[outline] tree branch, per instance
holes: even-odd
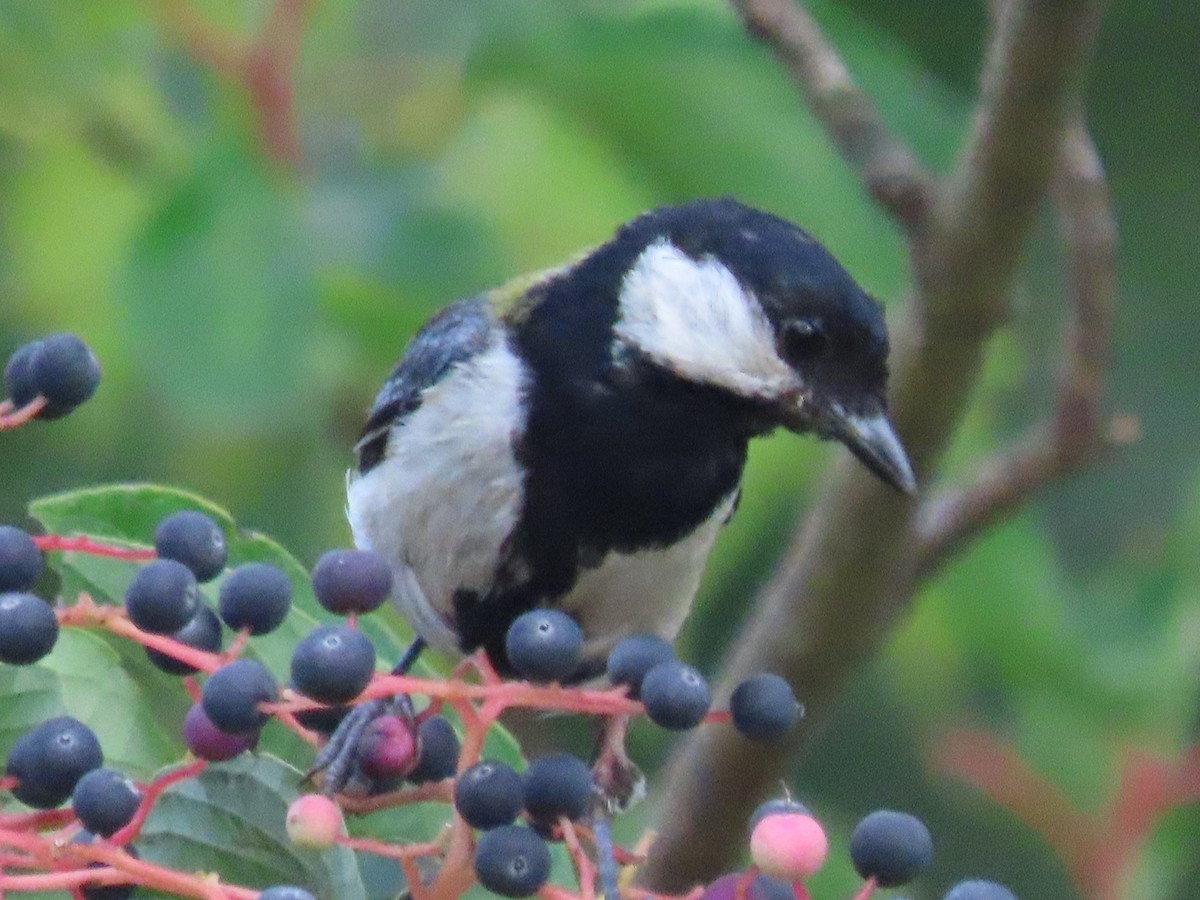
[[[946,489],[923,502],[918,514],[918,576],[926,577],[986,528],[1014,513],[1046,484],[1091,463],[1107,444],[1127,441],[1131,436],[1127,418],[1106,422],[1102,410],[1117,288],[1115,257],[1116,228],[1107,184],[1098,154],[1079,115],[1064,138],[1054,190],[1065,242],[1072,316],[1064,341],[1064,363],[1057,387],[1054,411],[1015,448],[981,465],[971,484]]]
[[[900,224],[911,232],[920,230],[927,218],[934,194],[932,179],[923,171],[910,150],[888,130],[874,103],[856,84],[835,48],[828,43],[814,19],[792,0],[730,0],[749,34],[767,43],[801,89],[813,113],[825,126],[842,155],[855,168],[873,198]]]
[[[985,73],[980,108],[956,173],[936,201],[927,227],[913,235],[913,255],[919,290],[897,335],[892,400],[894,418],[920,477],[928,479],[953,436],[979,375],[987,338],[1005,313],[1021,246],[1047,190],[1071,112],[1080,105],[1084,77],[1101,16],[1102,0],[1017,0],[998,21]],[[916,585],[914,506],[842,460],[829,479],[823,497],[755,604],[755,612],[724,666],[719,692],[725,695],[745,675],[765,669],[780,672],[794,684],[808,711],[806,740],[828,720],[839,696],[859,665],[878,650],[895,620],[909,603]],[[744,766],[748,745],[730,728],[699,731],[677,750],[666,771],[661,829],[642,877],[661,890],[679,890],[715,874],[731,853],[726,834],[696,822],[744,822],[754,805],[772,790],[802,746],[756,745],[754,766]]]

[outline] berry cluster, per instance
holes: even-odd
[[[296,847],[308,850],[347,848],[399,860],[414,900],[460,892],[474,881],[501,896],[575,896],[549,883],[554,845],[561,843],[575,868],[581,896],[594,898],[596,883],[613,892],[618,865],[636,865],[641,857],[612,844],[607,822],[620,778],[637,770],[611,740],[638,714],[673,732],[707,723],[730,723],[746,740],[769,741],[786,735],[804,714],[788,682],[768,672],[748,676],[731,694],[728,711],[716,710],[706,678],[658,634],[633,634],[616,643],[605,662],[609,688],[565,687],[579,673],[584,637],[577,621],[559,609],[532,609],[514,620],[505,638],[507,657],[521,681],[504,681],[481,653],[462,664],[449,679],[377,673],[376,647],[358,620],[382,606],[393,592],[391,567],[372,552],[338,549],[322,555],[306,580],[284,565],[231,551],[240,534],[203,511],[184,506],[160,519],[141,547],[86,536],[32,535],[18,528],[0,525],[0,663],[33,666],[53,651],[67,627],[98,628],[141,645],[151,666],[181,681],[192,700],[180,728],[191,758],[141,783],[105,761],[100,742],[88,725],[69,715],[52,716],[18,737],[8,755],[0,785],[34,813],[0,813],[0,890],[68,889],[89,900],[125,900],[138,884],[165,893],[231,900],[315,900],[306,887],[277,884],[256,892],[142,860],[134,845],[160,798],[177,786],[259,747],[272,721],[317,747],[343,725],[353,731],[338,762],[349,778],[324,782],[345,792],[304,794],[292,801],[280,826]],[[808,898],[804,882],[821,867],[830,849],[823,827],[807,808],[789,798],[765,802],[752,818],[747,840],[752,866],[693,891],[692,898]],[[6,365],[3,425],[60,417],[93,394],[100,375],[93,353],[74,335],[55,335],[18,349]],[[930,865],[934,845],[923,822],[905,813],[881,810],[864,817],[850,838],[850,858],[865,882],[856,897],[909,883]],[[524,764],[485,748],[504,711],[516,707],[597,716],[607,734],[594,767],[568,753],[549,753]],[[126,560],[132,571],[116,596],[63,596],[56,608],[39,595],[46,553],[69,551]],[[455,813],[444,835],[426,843],[399,844],[348,835],[342,815],[429,801],[446,803]],[[293,630],[286,684],[259,650],[289,621]],[[1013,895],[993,882],[964,881],[952,887],[945,900],[1005,900]],[[298,591],[311,607],[340,618],[294,628]],[[35,873],[9,877],[9,866]]]

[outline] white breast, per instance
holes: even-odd
[[[422,405],[398,425],[389,442],[387,457],[363,476],[350,475],[347,512],[357,546],[375,551],[391,562],[397,574],[396,603],[426,640],[442,651],[455,652],[458,644],[447,622],[456,589],[486,591],[491,584],[500,547],[515,526],[521,508],[522,474],[514,455],[514,443],[525,427],[521,396],[526,382],[523,365],[499,337],[489,349],[465,362],[422,394]]]

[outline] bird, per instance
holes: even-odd
[[[687,619],[718,532],[735,512],[750,441],[780,428],[840,442],[881,481],[909,495],[917,489],[911,464],[889,418],[886,394],[889,341],[883,310],[814,236],[782,218],[724,196],[657,207],[620,226],[609,240],[560,266],[447,305],[420,329],[379,391],[355,448],[358,464],[347,475],[347,514],[356,545],[386,558],[394,574],[393,600],[426,645],[458,657],[482,649],[500,674],[513,674],[504,647],[508,627],[521,612],[556,607],[575,619],[585,635],[580,666],[567,681],[583,682],[603,675],[607,654],[622,637],[639,632],[674,640]]]

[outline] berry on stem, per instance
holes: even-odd
[[[548,880],[551,864],[550,852],[546,842],[529,828],[515,825],[506,825],[486,832],[480,837],[476,849],[474,865],[476,874],[483,887],[495,893],[508,897],[525,897],[536,893]]]
[[[361,771],[373,780],[382,781],[405,777],[413,770],[417,763],[418,748],[416,730],[412,723],[396,715],[383,715],[373,720],[365,729],[358,743],[356,758]]]
[[[277,700],[278,688],[269,671],[258,661],[243,658],[231,661],[214,672],[204,684],[201,700],[204,711],[213,724],[221,730],[233,734],[239,734],[255,731],[265,723],[269,716],[258,708],[260,704]]]
[[[748,888],[744,900],[796,900],[796,895],[792,883],[760,873],[749,880]],[[747,880],[747,872],[734,872],[719,877],[705,888],[698,900],[737,900],[739,887],[743,880]]]
[[[27,343],[21,346],[11,354],[5,366],[4,375],[5,392],[14,405],[18,409],[27,405],[38,396],[39,391],[33,379],[31,363],[35,354],[40,350],[41,340]]]
[[[768,815],[761,819],[752,831],[750,844],[751,858],[761,871],[770,876],[796,882],[809,877],[821,867],[828,853],[828,840],[820,823],[810,815],[784,813]]]
[[[268,563],[254,562],[236,567],[222,583],[219,594],[219,610],[222,620],[233,630],[248,629],[253,636],[271,632],[282,623],[290,608],[292,591],[291,581],[281,569]]]
[[[876,810],[865,817],[855,826],[850,839],[850,855],[856,870],[864,879],[873,877],[881,887],[894,887],[906,884],[930,866],[933,858],[933,843],[929,830],[919,818],[906,813],[889,810]]]
[[[219,618],[206,604],[201,603],[192,619],[179,630],[170,635],[172,639],[189,647],[210,652],[220,652],[222,640],[222,627]],[[166,653],[147,647],[146,654],[153,665],[168,674],[187,675],[197,672],[196,668]]]
[[[558,753],[538,758],[524,772],[524,807],[531,817],[539,822],[549,824],[564,816],[572,820],[579,820],[590,808],[594,792],[592,771],[585,763],[568,753]]]
[[[125,594],[125,606],[130,619],[138,628],[150,633],[167,635],[180,630],[195,616],[200,604],[198,584],[191,570],[181,563],[171,559],[154,559],[140,568]]]
[[[29,360],[29,375],[38,392],[48,400],[47,405],[37,416],[43,420],[52,420],[66,415],[93,395],[99,384],[101,373],[99,362],[90,347],[75,334],[57,333],[42,339]]]
[[[1017,900],[1016,895],[1009,889],[1003,885],[993,881],[974,879],[962,881],[954,885],[945,895],[943,900]]]
[[[288,808],[285,823],[289,839],[296,845],[317,849],[323,849],[333,846],[345,830],[341,811],[332,799],[322,794],[309,794],[298,797]]]
[[[84,900],[129,900],[133,895],[137,885],[132,882],[126,883],[100,885],[96,884],[84,884],[81,888],[80,892]],[[72,839],[71,844],[90,844],[96,841],[98,837],[84,828],[78,832]],[[135,847],[128,845],[123,848],[125,852],[135,859],[141,858]],[[88,864],[88,869],[104,868],[106,864],[99,862],[92,862]]]
[[[703,720],[711,705],[711,695],[707,681],[697,669],[678,661],[673,660],[658,664],[647,673],[642,683],[641,694],[649,718],[662,727],[672,730],[685,730],[695,727]]]
[[[232,733],[219,729],[208,716],[201,704],[197,703],[192,706],[185,716],[183,728],[183,738],[190,751],[198,758],[212,762],[229,760],[256,746],[259,738],[258,728],[246,732]]]
[[[375,666],[375,650],[369,639],[358,629],[338,624],[327,624],[315,627],[295,648],[291,662],[291,677],[296,689],[315,700],[331,705],[344,703],[356,697],[370,682]]]
[[[788,682],[780,676],[769,673],[762,673],[750,677],[740,683],[730,698],[730,710],[734,726],[742,735],[753,740],[768,740],[784,736],[803,715],[803,708],[796,698]]]
[[[393,580],[391,568],[381,556],[369,551],[341,549],[328,551],[320,557],[312,572],[313,589],[317,599],[323,608],[337,615],[371,612],[384,603],[390,594]]]
[[[758,806],[751,817],[748,830],[748,838],[758,824],[763,819],[769,815],[782,814],[788,814],[811,815],[810,810],[804,805],[788,797],[767,800]]]
[[[27,593],[0,593],[0,662],[16,665],[26,665],[34,663],[45,657],[55,645],[59,632],[59,625],[54,612],[47,603],[37,596]]]
[[[436,715],[423,720],[418,727],[418,759],[415,767],[408,777],[415,785],[442,780],[455,774],[460,748],[459,739],[450,722],[444,716]]]
[[[85,828],[104,837],[110,837],[131,821],[136,813],[142,798],[141,792],[127,776],[117,770],[106,768],[98,768],[90,771],[80,778],[71,796],[73,810]]]
[[[159,557],[172,559],[184,564],[191,570],[199,582],[207,582],[222,572],[227,560],[228,548],[224,532],[210,516],[196,510],[182,510],[166,517],[157,526],[154,536],[154,546]]]
[[[615,685],[626,685],[629,689],[629,697],[639,699],[642,683],[647,673],[660,663],[676,659],[673,645],[657,634],[638,634],[624,638],[618,642],[608,656],[606,667],[607,678]]]
[[[494,760],[482,760],[467,769],[459,775],[454,788],[454,805],[466,822],[474,828],[489,829],[512,823],[522,808],[522,778],[511,767],[502,762]]]
[[[32,589],[43,569],[43,556],[32,537],[22,529],[7,525],[0,525],[0,592],[27,591]]]
[[[19,801],[34,808],[47,809],[58,806],[68,799],[82,775],[102,765],[103,757],[99,743],[91,729],[83,723],[69,716],[59,716],[44,721],[20,737],[14,744],[8,756],[5,774],[17,778],[20,783],[11,791]]]
[[[564,612],[554,609],[535,609],[518,616],[511,624],[506,635],[505,648],[509,662],[520,675],[532,681],[544,683],[563,680],[574,672],[578,665],[583,644],[582,630],[576,621]]]

